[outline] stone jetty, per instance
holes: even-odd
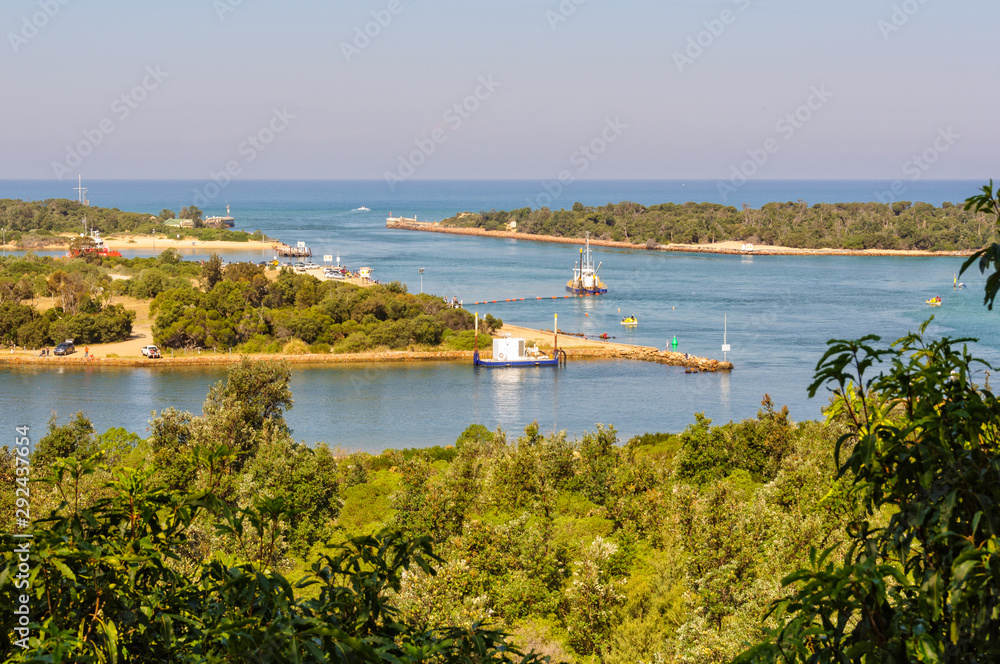
[[[564,350],[569,358],[588,358],[625,359],[652,362],[682,367],[686,368],[690,372],[727,372],[733,370],[733,364],[727,361],[723,361],[670,351],[659,350],[652,347],[616,345],[605,349],[599,348],[568,348]]]

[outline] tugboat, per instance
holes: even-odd
[[[603,294],[608,292],[605,285],[599,278],[597,274],[601,264],[594,268],[589,244],[589,233],[587,233],[585,247],[580,250],[580,262],[574,265],[574,276],[566,285],[566,290],[574,294],[589,295]]]
[[[551,356],[542,354],[537,347],[531,348],[525,348],[525,338],[512,338],[509,334],[502,338],[493,340],[493,351],[491,359],[481,359],[478,347],[478,312],[476,318],[476,324],[475,349],[473,357],[474,366],[492,368],[515,367],[554,366],[564,365],[566,361],[566,353],[558,348],[558,328],[556,324],[555,347]]]

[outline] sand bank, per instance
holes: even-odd
[[[173,237],[141,235],[117,234],[104,237],[105,243],[109,249],[120,250],[154,250],[158,253],[168,248],[186,249],[195,248],[200,250],[223,251],[270,251],[274,242],[270,241],[261,242],[257,241],[224,241],[218,240],[204,241],[191,237]],[[70,241],[77,236],[69,235],[58,236],[59,241],[36,248],[40,250],[49,250],[68,249]],[[24,250],[25,248],[9,243],[3,247],[8,250]]]
[[[164,349],[162,359],[149,359],[142,356],[141,347],[152,343],[150,328],[137,326],[130,340],[113,344],[79,345],[73,355],[58,357],[53,356],[39,357],[37,350],[0,351],[0,365],[91,366],[161,367],[226,365],[239,362],[242,354],[174,350]],[[633,359],[687,367],[689,371],[708,372],[733,370],[731,363],[643,346],[607,342],[568,335],[559,335],[559,347],[571,358],[614,359]],[[472,363],[472,351],[408,351],[356,353],[287,354],[256,354],[248,357],[269,360],[285,360],[292,364],[334,364],[388,362],[462,361]],[[551,349],[553,340],[552,332],[504,324],[502,332],[524,338],[529,342]]]

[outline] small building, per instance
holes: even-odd
[[[507,231],[513,232],[517,232],[517,221],[514,219],[512,219],[507,222],[506,227]]]
[[[520,360],[525,358],[525,340],[521,338],[502,337],[493,340],[493,360],[507,361],[508,360]]]

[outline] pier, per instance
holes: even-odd
[[[418,222],[416,216],[412,218],[400,217],[393,217],[391,211],[386,220],[386,228],[408,228],[408,224],[425,224],[429,222]]]

